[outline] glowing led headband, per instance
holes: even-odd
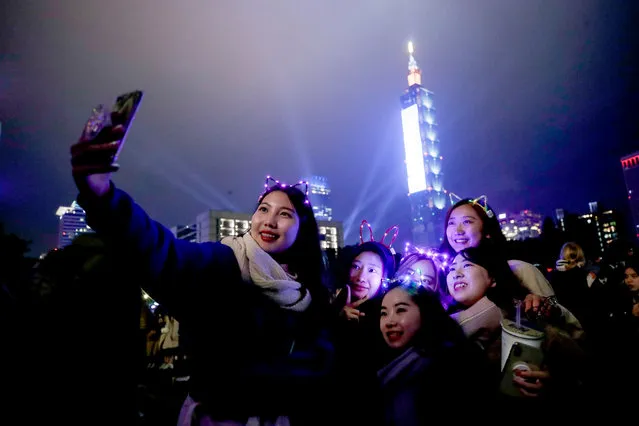
[[[468,199],[470,204],[477,205],[482,208],[488,217],[491,218],[495,216],[494,212],[488,205],[487,198],[486,194],[481,196],[474,199]],[[449,198],[452,206],[463,199],[457,195],[453,193],[449,193]]]
[[[285,188],[290,187],[296,188],[303,192],[305,197],[304,202],[305,204],[310,205],[310,202],[308,198],[308,182],[303,180],[291,185],[281,182],[268,175],[265,179],[264,187],[264,191],[259,195],[258,199],[262,197],[265,193],[271,190],[277,189],[281,189]]]

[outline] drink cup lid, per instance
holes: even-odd
[[[538,340],[542,339],[546,336],[544,332],[524,324],[522,324],[519,328],[514,321],[505,318],[501,321],[502,329],[506,332],[512,335],[523,339]]]

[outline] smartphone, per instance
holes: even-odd
[[[116,161],[124,145],[126,137],[143,97],[143,92],[138,90],[121,95],[117,98],[112,111],[112,126],[122,125],[124,128],[124,132],[118,150],[115,155],[113,161]]]
[[[95,143],[104,143],[109,141],[105,139],[109,131],[116,126],[121,124],[124,128],[124,132],[118,150],[112,159],[112,163],[116,161],[122,149],[127,135],[143,97],[143,92],[138,90],[119,95],[110,110],[101,104],[94,108],[84,128],[83,137],[86,139],[95,141]]]
[[[542,366],[544,358],[543,351],[539,348],[515,342],[511,347],[510,352],[503,369],[500,387],[501,393],[509,396],[518,397],[522,396],[517,385],[513,381],[516,370],[539,370]]]

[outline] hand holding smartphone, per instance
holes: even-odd
[[[127,135],[143,96],[143,92],[138,90],[118,96],[111,109],[105,108],[102,104],[95,107],[85,125],[79,142],[71,146],[73,176],[80,191],[89,190],[99,196],[108,191],[110,184],[110,174],[120,168],[116,162],[123,146]]]
[[[134,91],[118,96],[111,110],[106,108],[101,104],[94,108],[86,124],[81,138],[86,141],[92,141],[94,145],[99,145],[120,140],[120,142],[112,161],[115,162],[124,144],[126,136],[140,104],[143,96],[143,91]]]

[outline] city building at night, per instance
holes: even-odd
[[[227,236],[239,236],[249,231],[250,227],[251,214],[233,212],[224,210],[211,210],[197,215],[195,226],[196,228],[197,242],[201,243],[218,241]]]
[[[631,210],[634,235],[639,239],[639,151],[622,158],[621,163],[627,191],[627,195]]]
[[[55,214],[59,217],[58,236],[58,243],[57,247],[61,248],[65,247],[71,243],[75,237],[84,233],[93,232],[91,228],[86,223],[86,213],[74,200],[70,206],[59,206]]]
[[[566,229],[566,215],[564,209],[556,209],[555,212],[556,219],[557,221],[557,225],[558,229],[565,233]]]
[[[170,229],[174,236],[179,239],[185,240],[191,242],[197,242],[197,227],[195,223],[190,225],[179,225],[175,226]]]
[[[336,221],[327,221],[319,220],[318,224],[320,235],[320,243],[322,250],[330,249],[335,250],[344,247],[344,234],[342,222]]]
[[[536,238],[541,235],[541,231],[543,219],[541,214],[535,213],[529,210],[524,210],[519,213],[515,214],[501,213],[498,217],[502,232],[508,241],[517,240],[524,240],[530,238]]]
[[[331,191],[328,185],[326,177],[320,176],[310,176],[312,177],[302,179],[308,182],[309,187],[308,195],[310,203],[311,203],[316,220],[331,221],[332,219],[332,209],[330,206],[330,195]]]
[[[609,209],[602,209],[598,202],[589,202],[589,213],[579,214],[568,213],[561,209],[556,209],[556,216],[559,229],[565,233],[566,240],[575,241],[585,250],[587,257],[599,256],[605,253],[607,249],[611,246],[613,242],[619,239],[620,217],[616,211]]]
[[[435,112],[433,105],[433,94],[422,86],[422,73],[413,55],[414,51],[412,42],[408,43],[409,56],[408,73],[408,87],[400,98],[403,135],[409,199],[411,208],[411,219],[413,243],[419,245],[434,247],[438,247],[444,235],[444,223],[447,196],[443,186],[442,162],[443,158],[440,153]]]
[[[588,239],[589,245],[593,248],[593,252],[603,254],[612,243],[619,238],[618,229],[618,220],[616,212],[612,210],[600,210],[597,202],[589,202],[590,212],[577,217],[580,223],[579,230]]]

